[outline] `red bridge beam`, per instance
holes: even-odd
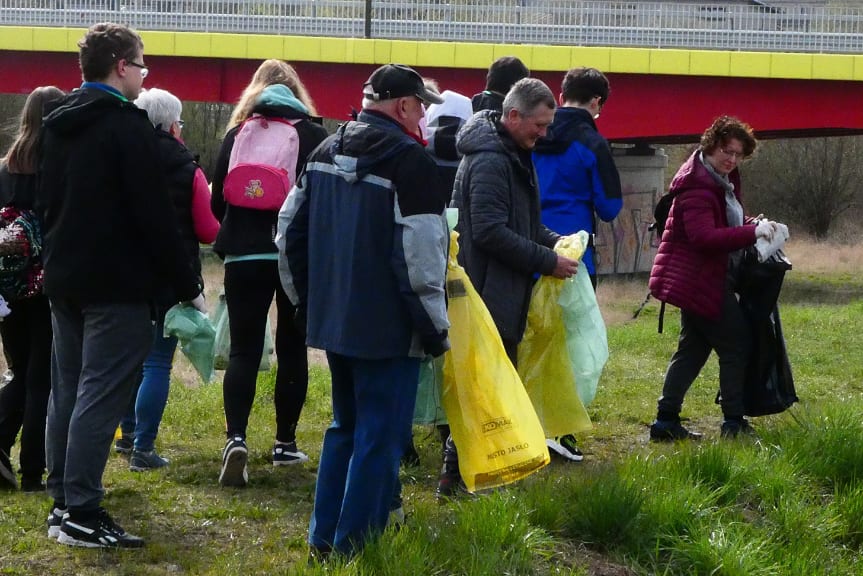
[[[751,124],[762,137],[784,137],[863,133],[863,82],[846,80],[797,79],[610,73],[612,95],[599,120],[600,129],[611,141],[664,143],[693,141],[717,115],[728,114],[738,116]],[[198,57],[148,56],[146,60],[151,72],[146,85],[170,90],[183,100],[234,103],[259,63],[258,60]],[[0,93],[27,93],[37,86],[52,84],[68,91],[80,84],[76,53],[0,51]],[[336,119],[346,119],[352,107],[358,108],[361,100],[361,85],[376,65],[302,62],[293,62],[316,103],[320,115]],[[416,66],[419,72],[438,81],[443,88],[471,95],[484,88],[485,70],[466,68],[443,68]],[[533,74],[546,82],[557,95],[563,75],[563,70],[556,72],[541,71]]]

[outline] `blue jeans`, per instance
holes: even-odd
[[[143,364],[143,375],[139,386],[121,423],[121,428],[124,435],[134,435],[134,450],[149,451],[154,450],[154,444],[168,398],[173,357],[177,346],[177,338],[172,336],[167,338],[163,336],[164,318],[154,325],[152,343],[149,353]]]
[[[398,358],[382,360],[359,359],[327,352],[332,381],[333,422],[325,433],[318,473],[314,505],[309,530],[309,545],[321,549],[332,549],[347,556],[361,548],[366,538],[384,530],[396,490],[400,460],[410,433],[418,383],[420,360],[413,358]]]

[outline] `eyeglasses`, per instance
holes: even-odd
[[[725,155],[729,157],[741,160],[745,159],[746,156],[744,152],[739,152],[722,148],[719,150]]]
[[[126,64],[140,69],[141,78],[144,79],[147,77],[149,70],[145,65],[137,63],[131,60],[126,60]]]
[[[185,122],[182,120],[177,120],[176,122],[177,126],[181,129],[183,129],[185,125]]]

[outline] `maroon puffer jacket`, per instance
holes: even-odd
[[[652,296],[689,312],[714,320],[720,317],[729,253],[755,243],[755,224],[728,227],[724,189],[707,170],[699,159],[697,150],[679,169],[670,186],[669,192],[674,198],[650,275],[649,288]],[[740,200],[740,173],[735,169],[728,176],[734,185],[736,197]]]

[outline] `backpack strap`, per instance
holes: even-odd
[[[662,333],[663,331],[664,317],[666,301],[661,301],[660,309],[658,317],[658,333]]]

